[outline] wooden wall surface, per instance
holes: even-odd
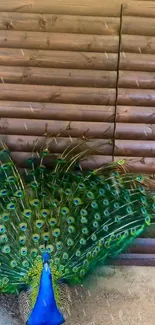
[[[0,130],[1,139],[8,144],[12,151],[13,157],[20,166],[24,166],[24,161],[29,155],[38,139],[36,150],[40,147],[48,133],[54,136],[61,134],[57,142],[53,141],[50,147],[55,154],[61,153],[70,141],[84,136],[89,138],[88,145],[92,148],[98,148],[98,154],[83,163],[83,167],[98,167],[102,164],[124,157],[132,170],[153,173],[155,172],[155,90],[155,26],[154,22],[155,14],[155,1],[129,1],[117,0],[108,1],[80,0],[56,0],[52,1],[32,0],[1,0],[0,5]]]

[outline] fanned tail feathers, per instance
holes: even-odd
[[[4,148],[0,153],[0,281],[0,291],[5,292],[15,292],[32,283],[33,277],[38,276],[42,252],[46,249],[51,255],[51,264],[56,280],[65,280],[71,283],[78,283],[97,264],[105,262],[107,258],[118,254],[140,234],[154,221],[155,213],[155,198],[147,183],[147,177],[126,172],[124,161],[107,165],[97,170],[91,171],[81,171],[78,162],[88,154],[88,150],[75,154],[73,148],[68,148],[57,160],[55,166],[51,169],[47,169],[44,165],[44,160],[48,152],[48,148],[41,151],[36,168],[33,158],[28,162],[32,165],[25,175],[21,175],[12,160],[8,149]]]

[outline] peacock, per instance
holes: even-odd
[[[85,278],[99,265],[104,265],[108,258],[113,258],[131,244],[135,237],[139,236],[148,227],[155,221],[155,196],[149,185],[149,180],[147,176],[134,174],[128,171],[124,160],[108,164],[93,170],[83,170],[80,163],[88,154],[88,150],[76,152],[80,144],[75,144],[66,148],[48,168],[45,163],[49,150],[48,146],[43,147],[36,157],[32,156],[28,161],[28,168],[23,171],[19,170],[13,160],[9,149],[4,144],[0,152],[0,293],[27,293],[29,300],[29,313],[26,325],[59,325],[65,322],[62,306],[65,300],[65,293],[62,300],[63,283],[69,286],[82,284]]]

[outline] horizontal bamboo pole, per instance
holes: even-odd
[[[123,10],[123,15],[130,16],[147,17],[151,17],[155,18],[155,5],[154,1],[147,1],[145,2],[144,0],[138,1],[130,1],[128,0],[128,3],[126,3],[123,1],[125,4],[124,3]]]
[[[135,140],[136,138],[133,140],[115,140],[115,150],[114,154],[117,156],[135,156],[139,157],[143,156],[148,157],[155,157],[155,141],[150,141],[144,140],[146,141]]]
[[[155,254],[155,239],[153,238],[136,238],[133,243],[131,247],[129,247],[128,251],[133,254],[133,253],[136,254],[134,253],[143,254]]]
[[[35,67],[14,67],[10,66],[8,67],[4,66],[0,66],[0,76],[1,80],[5,83],[16,83],[48,85],[53,85],[64,86],[97,87],[116,88],[116,71],[100,71],[90,70],[68,69],[41,68]]]
[[[154,18],[146,17],[139,17],[127,16],[123,16],[122,25],[122,34],[136,35],[151,36],[155,36],[155,31]]]
[[[155,106],[155,91],[152,89],[126,89],[120,88],[118,94],[118,105],[122,105],[133,106],[131,105],[138,106]]]
[[[1,142],[6,145],[7,145],[10,151],[23,152],[38,152],[42,149],[48,147],[49,151],[52,153],[61,153],[68,147],[72,148],[73,147],[78,143],[81,145],[75,149],[73,153],[77,153],[83,150],[89,149],[91,150],[91,154],[108,155],[112,155],[113,151],[113,145],[110,140],[106,139],[88,139],[88,141],[82,143],[82,140],[77,138],[66,138],[62,137],[52,138],[43,137],[19,135],[11,135],[1,134],[0,139],[1,137]]]
[[[76,137],[96,137],[102,139],[110,139],[113,134],[113,130],[114,126],[113,123],[93,122],[71,121],[73,122],[67,121],[45,120],[18,119],[4,118],[0,118],[0,130],[1,134],[16,135],[25,135],[44,136],[46,135],[51,136],[55,136],[60,135],[63,137],[69,137],[67,136]]]
[[[155,124],[150,124],[126,123],[117,123],[116,126],[116,131],[115,135],[116,139],[120,139],[139,140],[155,140]]]
[[[114,106],[87,105],[52,103],[27,102],[13,101],[4,101],[0,100],[0,117],[17,118],[35,119],[60,120],[81,121],[104,122],[114,122],[114,113],[115,109]]]
[[[155,157],[137,157],[119,156],[115,156],[115,159],[113,160],[117,161],[123,159],[125,159],[127,164],[128,170],[129,171],[136,173],[141,173],[145,174],[146,173],[151,174],[155,174]]]
[[[118,105],[117,107],[116,122],[131,123],[146,123],[151,124],[149,123],[155,124],[155,107],[137,106],[120,106]]]
[[[13,11],[22,12],[37,13],[68,14],[77,15],[100,16],[107,16],[120,17],[120,7],[122,3],[122,0],[118,0],[108,1],[101,2],[100,0],[95,1],[93,0],[84,0],[86,1],[80,0],[57,0],[51,1],[47,0],[41,1],[43,0],[34,0],[32,3],[28,0],[22,0],[1,0],[0,5],[0,11],[15,12]],[[124,0],[125,2],[128,0]]]
[[[119,74],[119,87],[122,88],[132,88],[149,89],[155,89],[155,72],[151,72],[133,71],[120,71]]]
[[[37,85],[32,85],[10,84],[6,84],[2,83],[0,86],[0,100],[30,101],[34,101],[45,102],[79,104],[110,105],[114,105],[115,101],[115,89],[100,88],[72,87],[47,86]]]
[[[0,29],[6,30],[27,31],[43,31],[47,32],[70,33],[85,34],[106,35],[119,35],[120,18],[114,17],[100,17],[84,16],[68,15],[46,14],[25,13],[13,12],[1,12],[0,17]]]
[[[47,67],[56,68],[79,69],[105,70],[117,70],[117,66],[118,54],[110,53],[104,52],[106,53],[82,52],[60,51],[38,50],[13,49],[1,48],[0,51],[0,65],[19,66]]]
[[[124,254],[123,253],[118,256],[114,258],[109,259],[107,262],[108,264],[113,265],[133,266],[155,266],[155,254],[126,254],[128,253]]]
[[[120,70],[125,70],[138,71],[155,72],[155,55],[151,54],[133,53],[122,52],[120,56]]]
[[[90,35],[76,34],[75,38],[75,34],[67,33],[58,33],[36,32],[32,32],[0,30],[0,47],[16,48],[23,49],[33,49],[52,50],[75,51],[101,52],[105,52],[118,53],[118,46],[119,36],[113,35]]]
[[[112,156],[97,155],[93,155],[86,159],[81,161],[80,166],[81,164],[82,169],[93,169],[98,168],[104,165],[105,164],[112,162]],[[11,156],[14,161],[19,168],[26,168],[30,167],[27,162],[28,159],[32,157],[32,153],[24,152],[11,152]],[[52,164],[59,155],[60,154],[54,154],[44,158],[44,165],[51,168]],[[38,156],[34,154],[33,157],[37,157]]]
[[[127,164],[128,168],[129,171],[139,173],[143,173],[154,174],[155,172],[155,158],[145,157],[133,157],[119,156],[115,156],[115,162],[116,162],[121,159],[126,159]],[[99,168],[105,164],[112,162],[112,156],[97,155],[93,155],[88,158],[84,160],[81,161],[81,167],[84,169],[92,169]],[[24,152],[11,152],[11,155],[18,167],[22,168],[29,167],[29,166],[26,162],[26,160],[32,156],[32,153]],[[51,166],[53,160],[55,160],[58,155],[59,154],[54,154],[47,157],[44,162],[47,167]]]
[[[121,51],[128,52],[136,53],[151,54],[155,54],[155,37],[148,36],[134,35],[122,35],[121,40]]]

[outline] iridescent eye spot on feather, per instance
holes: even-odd
[[[87,259],[86,258],[83,262],[83,265],[86,267],[88,267],[89,263]]]
[[[75,254],[77,256],[75,257],[80,257],[81,255],[81,251],[79,250],[77,250]]]
[[[86,273],[84,269],[81,269],[80,274],[80,275],[82,278],[85,274]]]
[[[142,204],[146,205],[147,203],[146,197],[145,196],[141,196],[140,201],[141,199]]]
[[[86,217],[81,217],[81,223],[85,224],[89,222],[88,221]]]
[[[0,168],[3,170],[7,170],[10,166],[10,163],[3,163],[5,164],[1,164]]]
[[[102,220],[101,219],[101,217],[99,213],[95,213],[94,218],[98,221]]]
[[[95,209],[99,208],[98,207],[98,203],[97,205],[96,201],[94,201],[91,203],[91,207]]]
[[[37,256],[38,254],[38,250],[34,248],[31,249],[31,254],[32,258],[38,257]]]
[[[23,211],[23,215],[28,219],[30,218],[32,214],[32,210],[28,209],[26,209]]]
[[[147,213],[147,211],[145,207],[142,207],[141,210],[142,214],[146,215]]]
[[[73,226],[69,226],[68,228],[68,232],[71,233],[75,232],[75,227]]]
[[[105,225],[103,226],[103,230],[107,232],[109,228],[107,227],[109,226]]]
[[[67,195],[71,195],[72,191],[68,188],[67,190],[66,188],[65,194]]]
[[[103,200],[103,205],[107,205],[105,206],[109,205],[109,201],[106,199]]]
[[[60,258],[56,257],[54,260],[55,265],[61,264],[60,263]]]
[[[106,184],[105,185],[106,190],[111,190],[111,188],[109,184],[108,183]]]
[[[77,206],[82,204],[82,202],[80,198],[74,198],[73,203]]]
[[[110,213],[108,208],[104,210],[104,214],[106,217],[111,215],[110,214]]]
[[[51,218],[49,221],[50,226],[53,227],[56,225],[56,218]]]
[[[58,200],[55,199],[51,201],[51,205],[54,207],[58,207]]]
[[[44,219],[45,218],[48,216],[49,212],[50,211],[46,209],[42,209],[44,210],[41,210],[41,215]]]
[[[80,242],[81,245],[85,245],[86,243],[86,242],[85,238],[81,238],[79,242]]]
[[[141,175],[140,175],[136,177],[136,180],[139,182],[143,182],[144,181],[144,177]]]
[[[25,261],[22,261],[22,265],[24,268],[28,268],[29,266],[29,262],[27,260],[23,260]]]
[[[70,238],[68,238],[67,243],[68,246],[73,246],[74,245],[74,241]]]
[[[8,195],[8,191],[6,189],[2,189],[0,192],[0,197],[2,197]]]
[[[155,204],[154,202],[152,206],[153,208],[154,210],[155,208]]]
[[[104,246],[107,250],[110,246],[110,245],[109,241],[105,241]]]
[[[105,194],[105,190],[102,188],[99,189],[99,194],[100,196],[104,196]]]
[[[13,269],[14,268],[17,266],[17,261],[16,260],[12,260],[10,263],[10,265]]]
[[[4,225],[0,225],[0,234],[4,234],[6,231],[6,229]]]
[[[125,164],[125,160],[123,159],[119,160],[117,163],[120,165],[124,165]]]
[[[8,238],[6,234],[4,234],[0,236],[0,243],[3,244],[7,243],[8,242]]]
[[[126,209],[127,213],[129,214],[133,214],[133,210],[131,206],[128,206]]]
[[[64,260],[68,260],[69,256],[69,254],[65,252],[64,252],[62,257]]]
[[[48,241],[49,239],[49,232],[44,232],[42,235],[42,237],[44,241]]]
[[[150,216],[146,216],[145,218],[145,222],[149,227],[151,223],[151,219]]]
[[[46,191],[42,191],[41,194],[42,197],[46,197],[47,196],[47,192]]]
[[[93,227],[96,228],[100,227],[99,226],[99,223],[96,221],[93,222]]]
[[[32,235],[32,240],[35,242],[33,243],[38,243],[38,242],[40,238],[40,236],[39,235],[35,233],[35,234]]]
[[[26,256],[27,254],[27,248],[26,247],[22,247],[20,250],[21,257],[22,256]]]
[[[77,273],[78,271],[78,267],[76,266],[74,266],[72,270],[73,270],[74,273]]]
[[[2,281],[3,285],[4,285],[8,284],[9,280],[9,278],[7,277],[3,277]]]
[[[7,209],[9,210],[13,210],[17,207],[16,206],[15,204],[11,202],[12,203],[7,204]]]
[[[30,203],[31,205],[37,208],[39,206],[39,202],[40,203],[38,199],[33,199],[35,200],[31,200]]]
[[[85,185],[82,183],[81,182],[78,186],[79,189],[81,190],[85,188]]]
[[[121,233],[119,233],[114,236],[116,236],[116,240],[120,240],[122,237]]]
[[[60,233],[60,229],[58,228],[57,228],[53,230],[53,236],[55,237],[59,237],[61,232]]]
[[[88,252],[87,251],[86,258],[89,259],[90,259],[92,255],[91,252],[92,251]]]
[[[88,213],[86,209],[81,209],[80,211],[80,215],[83,216],[87,216]]]
[[[87,198],[92,199],[94,199],[94,194],[92,193],[94,192],[88,191],[86,195],[87,195]]]
[[[138,186],[139,191],[143,194],[145,194],[146,191],[144,186],[140,185],[142,186]]]
[[[95,235],[94,232],[91,236],[92,241],[96,241],[97,239],[96,233]]]
[[[66,207],[62,207],[61,211],[62,215],[67,216],[65,215],[69,214],[69,209]]]
[[[23,196],[23,192],[20,190],[19,190],[15,192],[14,196],[18,198],[22,198]]]
[[[102,237],[99,241],[99,246],[103,246],[105,242],[105,239],[103,238]]]
[[[30,183],[30,186],[33,188],[37,188],[38,187],[38,183],[35,181],[34,181]]]
[[[114,208],[118,209],[120,206],[121,205],[117,202],[114,203]]]
[[[27,229],[27,223],[20,223],[19,226],[21,230],[22,231],[26,231]]]
[[[75,222],[75,219],[72,217],[68,217],[67,220],[68,224],[71,224]]]
[[[13,176],[8,176],[10,177],[7,177],[6,181],[10,183],[14,183],[16,180],[17,179]]]
[[[52,245],[47,245],[47,247],[46,248],[48,253],[52,253],[54,250],[54,246]]]
[[[2,221],[7,222],[9,220],[10,214],[8,213],[3,213],[2,216]]]
[[[65,269],[64,265],[61,264],[61,266],[60,264],[58,270],[61,271],[63,271]]]
[[[120,216],[116,216],[115,218],[115,222],[118,223],[121,221],[121,217]]]
[[[44,245],[40,245],[39,248],[40,252],[43,253],[44,253],[45,249],[45,246]]]
[[[86,235],[88,234],[88,229],[89,228],[85,227],[83,228],[82,229],[82,233]]]
[[[20,236],[19,239],[20,244],[24,245],[26,242],[26,236]]]
[[[136,227],[134,227],[130,229],[130,233],[133,237],[135,235],[136,231]]]
[[[6,245],[2,247],[2,253],[4,253],[8,254],[12,251],[11,250],[9,245]]]
[[[60,249],[61,251],[63,247],[63,243],[60,241],[59,240],[56,244],[56,248],[59,252]]]
[[[41,229],[43,226],[44,225],[44,221],[40,219],[38,220],[36,220],[35,224],[38,229]]]

